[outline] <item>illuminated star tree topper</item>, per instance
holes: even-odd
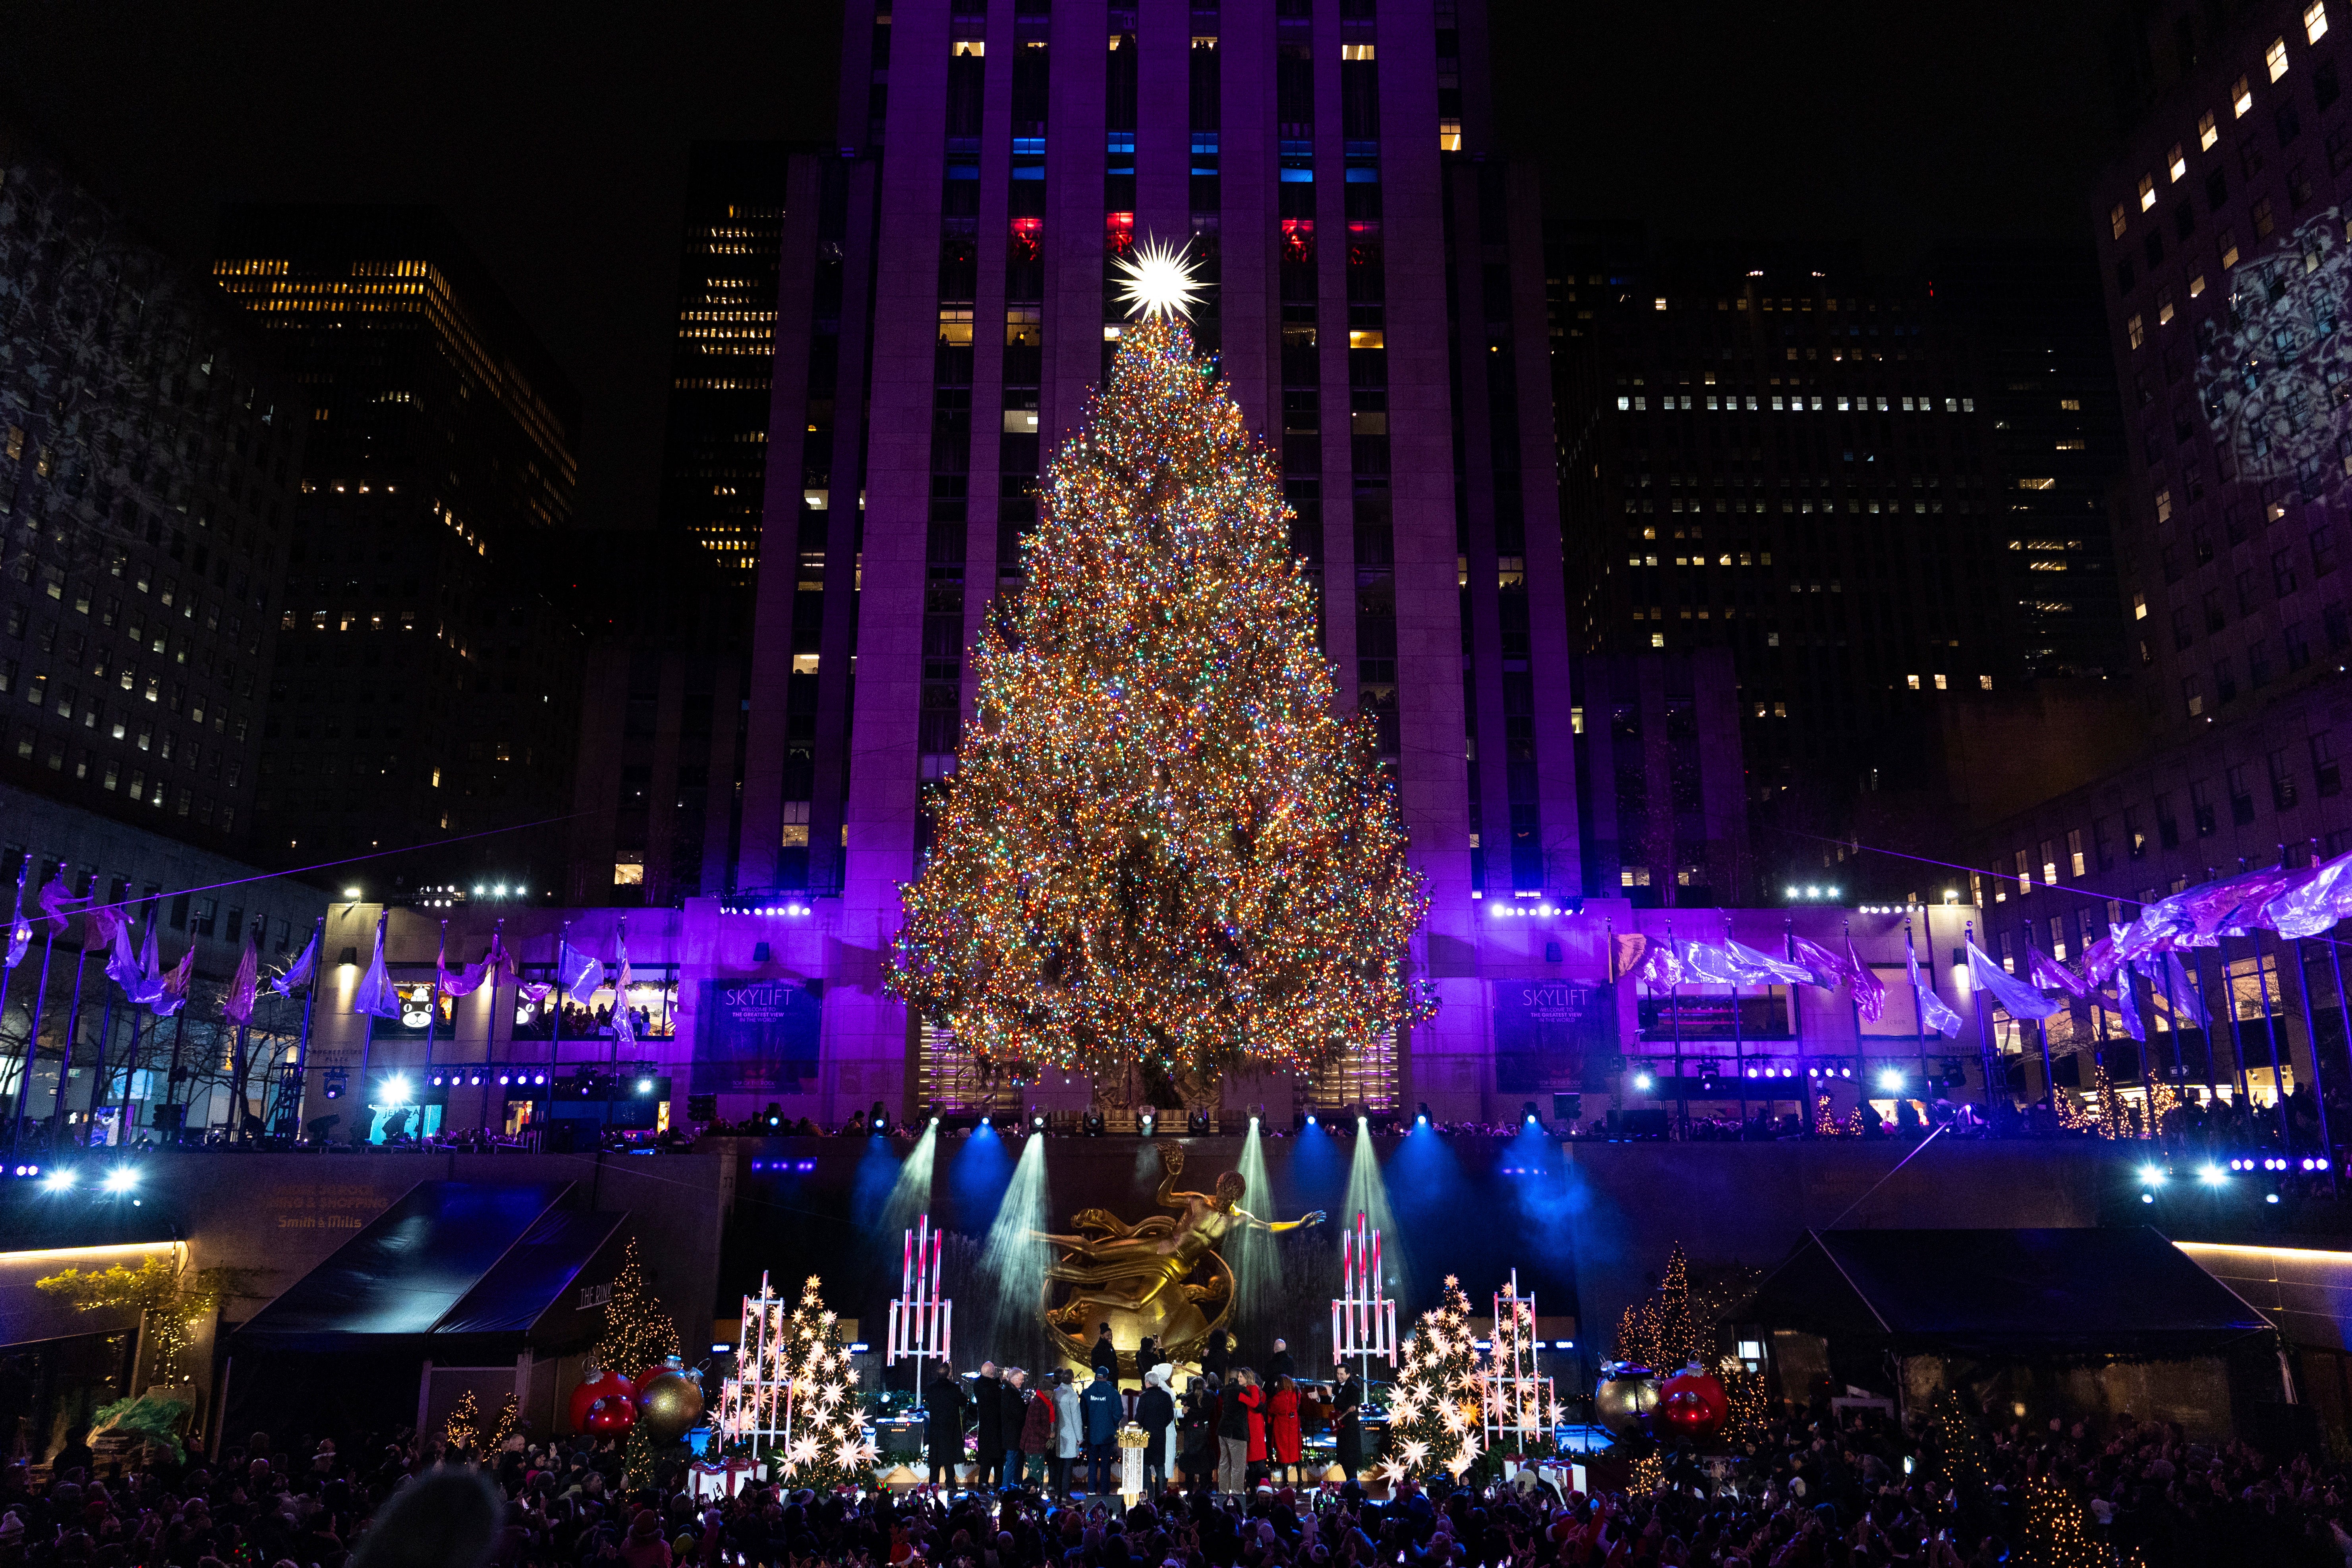
[[[889,990],[984,1061],[1053,1065],[1112,1083],[1167,1076],[1213,1080],[1234,1067],[1309,1073],[1428,1015],[1422,989],[1406,973],[1406,947],[1428,904],[1420,876],[1409,867],[1394,789],[1361,717],[1341,714],[1317,637],[1317,588],[1292,552],[1277,467],[1178,318],[1163,312],[1131,325],[1088,420],[1055,457],[1017,600],[998,606],[974,654],[980,693],[950,782],[926,800],[937,826],[919,880],[903,889],[905,921],[886,960]]]
[[[1190,244],[1174,250],[1154,237],[1133,248],[1135,254],[1113,259],[1121,289],[1120,302],[1127,307],[1129,317],[1153,318],[1188,316],[1191,309],[1204,294],[1204,286],[1198,281],[1189,257]]]

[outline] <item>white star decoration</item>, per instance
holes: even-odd
[[[1204,286],[1198,282],[1189,258],[1189,240],[1183,248],[1171,249],[1163,242],[1151,238],[1134,247],[1132,255],[1115,258],[1113,264],[1120,288],[1120,300],[1130,317],[1185,316],[1204,292]]]

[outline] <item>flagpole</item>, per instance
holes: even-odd
[[[2292,1138],[2278,1047],[2279,1026],[2271,1010],[2269,987],[2263,965],[2258,926],[2250,930],[2249,937],[2263,1012],[2264,1030],[2273,1073],[2274,1101],[2284,1154],[2292,1152]]]
[[[0,942],[13,945],[16,925],[22,922],[22,909],[24,889],[32,861],[32,855],[27,851],[20,861],[15,908],[16,913],[5,936],[0,936]],[[5,1023],[5,1012],[8,987],[16,964],[0,967],[0,1023]],[[16,1099],[20,1106],[29,1081],[29,1072],[20,1070]]]
[[[372,1011],[367,1011],[363,1036],[360,1090],[362,1110],[367,1113],[368,1125],[363,1142],[372,1142],[374,1127],[374,1109],[369,1100],[368,1071],[371,1058],[373,1029],[376,1015]],[[380,909],[376,939],[377,952],[382,953],[388,912],[386,909]],[[422,1111],[420,1107],[419,1123],[421,1131]],[[385,975],[389,979],[388,963]]]
[[[247,1093],[251,1069],[249,1036],[251,999],[247,999],[247,1016],[237,1020],[235,1050],[233,1058],[235,1079],[231,1099],[232,1140],[242,1144],[250,1135],[250,1119]],[[256,919],[249,927],[247,944],[248,948],[257,947],[261,921]],[[238,982],[232,980],[230,1000],[237,1000]],[[263,1082],[266,1106],[268,1075],[265,1069]],[[239,973],[242,974],[244,955],[240,954]]]
[[[499,1014],[499,993],[501,971],[505,966],[503,937],[504,920],[502,916],[495,923],[490,951],[485,960],[489,994],[485,1027],[483,1088],[479,1126],[486,1131],[490,1127],[492,1097],[496,1087],[495,1057]]]
[[[312,960],[297,1051],[296,1067],[295,1116],[298,1139],[305,1129],[301,1112],[307,1108],[307,1061],[320,970],[323,958],[323,930],[326,917],[322,914],[315,919]]]
[[[1726,971],[1732,978],[1730,994],[1735,1048],[1735,1074],[1739,1107],[1739,1116],[1743,1140],[1746,1132],[1746,1112],[1748,1097],[1745,1092],[1744,1055],[1744,1030],[1740,1013],[1737,969],[1733,966],[1730,951],[1732,933],[1727,915],[1724,924]]]
[[[2162,955],[2163,985],[2174,1058],[2174,1080],[2177,1104],[2180,1094],[2185,1089],[2185,1064],[2181,1042],[2182,1031],[2182,1019],[2172,979],[2172,957],[2168,951]],[[2210,1048],[2210,1017],[2206,1026],[2208,1045]]]
[[[20,1088],[17,1097],[11,1135],[12,1154],[20,1148],[26,1120],[26,1108],[30,1093],[30,1076],[37,1058],[38,1027],[45,1003],[47,980],[57,931],[53,927],[45,937],[41,972],[29,1016]],[[68,867],[61,861],[57,875],[61,879],[66,876]],[[59,1088],[63,1090],[62,1074]]]
[[[117,1126],[119,1142],[126,1145],[131,1142],[131,1132],[133,1123],[131,1103],[140,1056],[140,1022],[138,1004],[125,997],[130,1023],[130,1037],[124,1060],[125,1092]]]
[[[439,941],[427,1013],[427,1033],[425,1040],[423,1070],[425,1081],[429,1084],[437,1029],[438,1005],[441,994],[441,977],[446,968],[446,921],[445,917],[440,922]],[[455,1020],[453,1008],[453,1046],[455,1031]]]
[[[1972,973],[1970,989],[1974,997],[1979,1029],[1980,1059],[1984,1075],[1987,1115],[1990,1123],[1994,1115],[1993,1093],[1995,1070],[1999,1064],[1990,1034],[1990,1007],[1985,988],[1976,984]],[[1964,921],[1964,942],[1973,947],[1973,921]],[[2004,1068],[2001,1073],[2001,1099],[2007,1100],[2006,1076]]]
[[[99,1142],[105,1142],[98,1125],[100,1109],[105,1102],[110,1073],[108,1059],[110,1046],[114,997],[110,989],[106,994],[101,1017],[89,1110],[89,1133],[100,1134]]]
[[[1675,956],[1676,962],[1670,973],[1675,978],[1669,984],[1669,1003],[1678,1106],[1678,1137],[1687,1141],[1687,1095],[1684,1069],[1682,1046],[1679,1026],[1679,955],[1675,949],[1671,920],[1666,924],[1667,940],[1670,955]]]
[[[74,983],[68,1019],[61,1047],[58,1081],[50,1118],[50,1147],[54,1150],[61,1146],[67,1125],[67,1097],[75,1038],[78,1029],[88,951],[89,926],[85,920],[81,939],[78,944]],[[98,873],[92,871],[89,887],[94,890]],[[67,893],[71,896],[69,881]]]
[[[1906,911],[1905,926],[1906,952],[1906,975],[1912,978],[1914,993],[1915,1035],[1920,1079],[1924,1089],[1927,1076],[1925,1039],[1925,1016],[1924,1003],[1916,980],[1917,969],[1911,918]],[[1857,1023],[1857,1069],[1864,1080],[1858,1084],[1858,1107],[1869,1100],[1871,1085],[1868,1081],[1868,1064],[1861,1053],[1859,1030]],[[1985,1088],[1988,1114],[1990,1110],[1990,1084]],[[1924,906],[1921,911],[1922,921],[1926,919]]]
[[[1801,1109],[1801,1137],[1810,1139],[1815,1136],[1812,1124],[1814,1116],[1809,1056],[1802,1026],[1801,987],[1793,983],[1788,986],[1791,1030],[1795,1039]],[[1793,941],[1793,915],[1784,913],[1784,957],[1793,964],[1796,961]]]
[[[555,986],[555,1005],[551,1022],[551,1030],[547,1094],[539,1098],[535,1104],[541,1109],[551,1105],[557,1089],[555,1081],[559,1076],[562,1028],[568,993],[564,981],[563,962],[570,923],[568,920],[562,922],[554,947],[552,969]]]
[[[176,1012],[176,1021],[166,1088],[165,1107],[169,1109],[177,1103],[178,1087],[184,1076],[182,1064],[185,1026],[187,1019],[186,1002],[184,998]],[[174,1142],[184,1142],[186,1107],[182,1107],[180,1118],[172,1130]]]

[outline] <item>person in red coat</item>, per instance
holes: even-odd
[[[1272,1463],[1280,1468],[1285,1482],[1297,1479],[1292,1469],[1302,1462],[1301,1426],[1299,1418],[1300,1396],[1294,1380],[1286,1376],[1278,1378],[1267,1398],[1266,1412]]]
[[[1263,1465],[1267,1458],[1265,1412],[1265,1392],[1252,1369],[1240,1369],[1236,1374],[1237,1386],[1230,1395],[1245,1411],[1247,1425],[1246,1463],[1252,1468]]]
[[[1026,1457],[1026,1467],[1042,1482],[1050,1467],[1046,1459],[1055,1447],[1056,1412],[1054,1401],[1048,1394],[1030,1394],[1021,1418],[1021,1449]],[[1022,1373],[1013,1387],[1025,1393],[1027,1384],[1026,1373]],[[1007,1394],[1006,1410],[1011,1411],[1015,1394]]]

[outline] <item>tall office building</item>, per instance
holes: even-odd
[[[660,527],[690,534],[748,583],[756,565],[765,479],[777,302],[778,255],[783,214],[786,149],[774,142],[696,142],[689,153],[670,396],[659,504]]]
[[[2006,502],[1974,335],[1917,284],[1850,278],[1800,264],[1631,268],[1614,247],[1554,245],[1552,310],[1561,318],[1559,457],[1572,582],[1569,633],[1591,654],[1726,647],[1733,652],[1759,868],[1771,881],[1819,864],[1821,846],[1850,834],[1862,794],[1915,786],[1939,703],[2016,682],[2025,667],[2004,602]]]
[[[552,818],[569,797],[579,686],[572,620],[550,596],[564,569],[551,551],[573,506],[576,408],[569,387],[446,219],[429,208],[294,205],[235,207],[225,213],[214,269],[216,283],[271,340],[308,391],[310,432],[287,574],[257,805],[262,853],[278,863],[335,860]],[[562,836],[549,826],[379,861],[362,879],[380,892],[483,880],[557,889]]]
[[[2343,100],[2345,8],[2317,0],[2284,0],[2231,9],[2179,4],[2135,10],[2118,25],[2119,151],[2099,174],[2089,220],[2099,247],[2113,363],[2126,426],[2127,470],[2119,489],[2118,565],[2138,708],[2137,749],[2109,757],[2100,777],[2007,815],[1978,834],[1971,858],[2000,873],[1982,879],[1989,928],[2004,953],[2079,948],[2147,902],[2219,872],[2352,849],[2352,806],[2343,790],[2343,760],[2352,742],[2343,670],[2352,653],[2352,599],[2343,571],[2352,439],[2340,322],[2352,298],[2352,108]],[[2236,1015],[2212,1042],[2189,1030],[2181,1059],[2190,1079],[2266,1089],[2272,1023],[2288,1079],[2308,1081],[2305,996],[2336,1074],[2345,1071],[2338,994],[2323,959],[2307,991],[2286,950],[2256,938],[2189,955],[2199,983],[2219,987],[2226,961]],[[2169,1068],[2172,1040],[2162,1038],[2156,1067]]]
[[[1433,904],[1414,959],[1448,1002],[1404,1048],[1415,1093],[1468,1106],[1491,1090],[1484,1000],[1480,904],[1580,890],[1570,685],[1551,445],[1538,201],[1533,174],[1496,157],[1482,7],[1441,0],[1235,0],[1214,5],[849,1],[837,155],[791,161],[743,791],[738,897],[838,892],[840,933],[824,1002],[827,1072],[903,1086],[922,1048],[905,1011],[879,993],[873,962],[898,922],[898,885],[916,873],[975,680],[965,655],[997,595],[1018,591],[1044,465],[1083,416],[1123,330],[1108,267],[1150,237],[1187,245],[1209,293],[1193,326],[1254,427],[1280,455],[1299,551],[1322,590],[1321,632],[1346,703],[1373,715]]]
[[[0,130],[0,277],[7,279],[7,309],[0,313],[0,781],[207,848],[244,850],[252,837],[257,755],[274,652],[272,626],[306,423],[299,390],[232,309],[134,234],[123,219],[23,140]]]
[[[1758,867],[1769,888],[1844,865],[1837,842],[1948,819],[1948,729],[1993,691],[2005,700],[2024,679],[2106,676],[2124,663],[2108,509],[2122,445],[2087,269],[1949,253],[1915,277],[1876,277],[1835,258],[1758,252],[1720,260],[1686,253],[1664,261],[1627,225],[1556,225],[1548,247],[1566,530],[1580,589],[1570,603],[1571,637],[1595,653],[1727,647],[1738,689]],[[1866,897],[1894,897],[1911,882],[1870,889],[1845,872]]]

